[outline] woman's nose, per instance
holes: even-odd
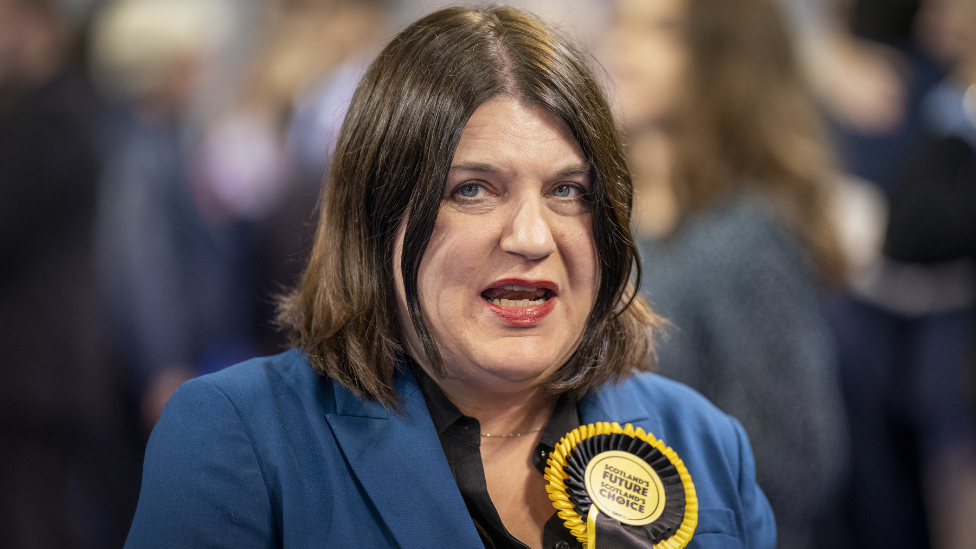
[[[541,259],[555,252],[556,248],[543,199],[539,197],[538,199],[524,201],[518,205],[511,222],[501,240],[501,247],[504,251],[520,255],[530,260]]]

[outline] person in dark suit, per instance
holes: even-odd
[[[313,251],[300,286],[282,300],[280,319],[298,348],[273,357],[256,359],[186,383],[168,403],[149,441],[142,494],[126,547],[559,547],[593,547],[592,536],[615,528],[600,500],[560,507],[561,460],[577,450],[561,437],[629,424],[654,435],[626,428],[603,440],[655,442],[671,462],[653,478],[682,478],[661,491],[660,501],[682,501],[674,523],[653,532],[617,525],[628,547],[649,547],[667,538],[670,547],[774,547],[776,527],[767,501],[756,483],[752,453],[741,425],[688,388],[650,373],[651,331],[660,323],[629,281],[640,269],[629,229],[632,185],[611,111],[582,52],[532,16],[511,8],[450,8],[433,13],[406,28],[377,57],[358,86],[341,131],[325,187]],[[585,529],[569,529],[584,514]]]
[[[138,497],[142,441],[135,437],[127,419],[120,375],[112,360],[113,338],[102,313],[94,241],[102,167],[97,132],[100,103],[89,82],[77,45],[78,29],[70,23],[60,3],[49,0],[0,0],[0,379],[0,542],[0,547],[12,549],[60,549],[114,547],[123,543]]]

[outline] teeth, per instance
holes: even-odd
[[[509,307],[516,307],[520,306],[522,307],[540,305],[546,302],[545,298],[540,298],[536,300],[531,300],[525,299],[519,300],[499,299],[497,298],[490,301],[496,306]]]

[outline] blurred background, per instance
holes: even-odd
[[[591,51],[623,126],[635,181],[634,235],[642,252],[642,293],[672,324],[658,343],[660,372],[695,387],[744,424],[755,449],[758,479],[775,510],[781,547],[976,548],[976,352],[976,0],[525,0],[511,3],[534,12],[580,41]],[[166,400],[183,381],[287,346],[273,324],[275,297],[296,282],[307,253],[322,179],[350,95],[370,58],[405,24],[447,3],[415,0],[0,0],[0,548],[121,548],[137,500],[145,442]]]

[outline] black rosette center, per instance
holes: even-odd
[[[657,518],[650,523],[640,526],[622,523],[621,527],[633,535],[657,543],[674,536],[683,520],[686,500],[684,487],[677,468],[661,451],[645,441],[623,433],[596,435],[580,441],[567,457],[567,464],[564,470],[569,478],[565,481],[567,492],[576,512],[583,517],[587,516],[593,501],[587,491],[584,478],[587,467],[598,455],[611,451],[622,451],[641,459],[657,474],[664,491],[663,510]],[[610,466],[611,472],[603,472],[609,482],[605,483],[619,488],[620,499],[625,501],[626,494],[641,488],[640,483],[622,474],[615,474]]]

